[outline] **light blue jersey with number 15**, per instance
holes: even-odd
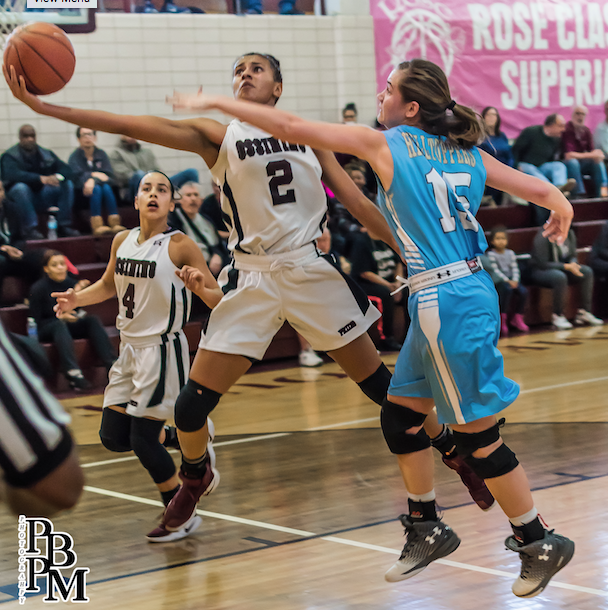
[[[503,359],[497,348],[499,330],[499,311],[496,291],[489,275],[482,271],[444,284],[424,288],[411,296],[408,302],[411,324],[403,347],[399,355],[388,392],[390,396],[433,398],[441,423],[463,424],[498,413],[514,401],[518,393],[518,385],[504,376]],[[381,191],[381,208],[400,245],[410,276],[441,266],[475,257],[485,252],[487,244],[483,231],[474,217],[484,192],[486,172],[477,148],[466,150],[448,145],[444,137],[432,136],[417,128],[401,126],[385,132],[385,136],[394,161],[394,179],[387,192]]]
[[[410,276],[437,267],[483,254],[488,247],[483,231],[474,217],[478,210],[485,186],[486,172],[477,148],[466,150],[450,146],[444,137],[431,135],[416,127],[400,126],[384,132],[394,163],[394,179],[387,192],[379,184],[381,208],[399,243]]]

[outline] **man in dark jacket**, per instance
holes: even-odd
[[[72,172],[69,166],[50,150],[40,147],[36,141],[36,133],[34,127],[26,124],[19,128],[19,143],[5,151],[0,158],[0,174],[8,195],[6,205],[11,207],[10,213],[16,220],[23,239],[43,239],[42,234],[37,231],[38,221],[37,213],[56,206],[59,210],[57,215],[58,235],[64,237],[80,235],[71,227],[72,223],[73,191]]]
[[[578,325],[585,325],[598,326],[603,325],[603,321],[591,313],[594,276],[590,266],[578,264],[576,236],[571,228],[568,236],[562,245],[550,242],[548,238],[543,235],[542,227],[535,236],[530,261],[530,276],[533,284],[553,289],[553,302],[552,325],[559,330],[567,330],[573,327],[564,315],[567,285],[580,284],[580,301],[574,323]]]

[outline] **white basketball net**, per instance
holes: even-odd
[[[0,0],[0,42],[3,47],[6,39],[17,26],[24,22],[24,13],[26,5],[26,0]]]

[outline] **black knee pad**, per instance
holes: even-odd
[[[131,431],[131,435],[130,439],[132,448],[142,464],[148,471],[155,483],[162,483],[170,479],[176,472],[176,468],[172,458],[164,446],[160,443],[159,439],[160,433],[164,425],[164,421],[146,419],[144,418],[132,418]]]
[[[199,384],[190,379],[182,389],[175,405],[175,422],[178,429],[185,432],[195,432],[204,427],[207,417],[213,410],[218,403],[222,395]]]
[[[426,419],[426,415],[415,411],[407,407],[400,406],[385,399],[382,404],[381,417],[381,424],[383,433],[388,446],[391,452],[398,455],[412,453],[420,451],[430,447],[431,442],[423,427],[415,434],[408,433],[408,430],[422,425]]]
[[[465,433],[457,431],[453,431],[454,440],[459,455],[465,458],[471,455],[478,449],[489,446],[500,439],[500,433],[499,431],[500,423],[496,423],[495,425],[483,431],[475,433]]]
[[[517,467],[519,463],[513,451],[503,442],[497,449],[488,456],[484,458],[477,458],[469,456],[463,459],[481,479],[489,479],[499,477],[509,473]]]
[[[386,397],[392,375],[384,363],[382,363],[374,373],[358,384],[361,390],[372,400],[379,405],[382,405],[384,400]]]
[[[124,413],[108,408],[103,408],[102,419],[99,435],[103,446],[111,451],[118,452],[126,452],[132,450],[130,439],[132,417]]]

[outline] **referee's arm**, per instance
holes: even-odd
[[[69,422],[69,417],[37,376],[33,374],[18,353],[3,328],[0,324],[0,464],[4,477],[3,494],[13,513],[34,516],[48,516],[65,509],[71,508],[78,502],[84,483],[84,477],[76,456],[74,445],[66,426]]]

